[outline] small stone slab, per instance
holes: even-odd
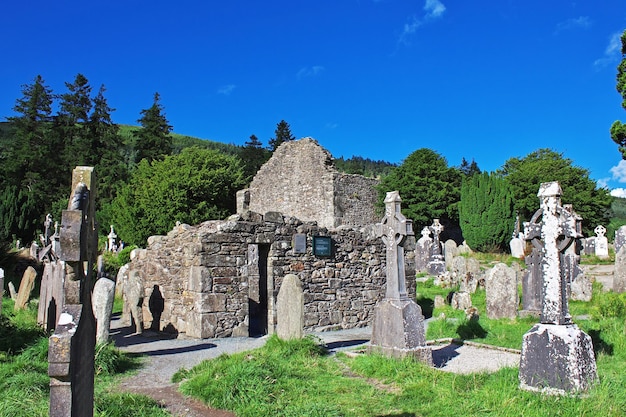
[[[35,281],[37,274],[36,270],[33,267],[29,266],[24,273],[22,278],[16,300],[14,306],[14,310],[24,309],[30,297],[30,295],[34,287]]]

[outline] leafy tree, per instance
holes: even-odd
[[[239,159],[213,150],[192,147],[183,149],[179,155],[166,156],[163,160],[155,160],[150,163],[145,159],[140,162],[131,176],[129,183],[120,190],[110,207],[111,218],[119,236],[127,243],[145,247],[146,239],[152,235],[163,234],[172,229],[177,221],[190,224],[196,224],[206,220],[223,218],[235,210],[235,193],[245,185],[243,170]]]
[[[616,88],[622,97],[622,108],[626,109],[626,31],[623,31],[621,38],[621,47],[622,59],[617,68],[616,84]],[[615,121],[612,125],[610,131],[611,137],[615,143],[619,144],[619,150],[622,154],[622,158],[626,160],[626,124],[623,124],[619,121]]]
[[[244,173],[247,179],[251,179],[265,162],[270,158],[270,154],[267,150],[263,148],[262,144],[258,138],[253,133],[240,152],[242,161],[244,165]]]
[[[272,153],[283,143],[289,141],[295,140],[295,136],[292,135],[289,124],[285,120],[281,120],[277,125],[275,132],[275,137],[269,139],[269,148]]]
[[[466,176],[472,176],[472,175],[481,173],[481,171],[474,159],[472,159],[471,165],[463,156],[462,161],[459,170]]]
[[[432,224],[434,217],[454,222],[458,222],[458,211],[457,207],[460,197],[461,174],[457,169],[448,167],[446,159],[434,151],[426,148],[422,148],[415,151],[406,158],[401,165],[393,169],[389,175],[383,177],[379,186],[379,206],[382,206],[385,195],[388,191],[398,190],[403,201],[403,214],[414,221],[414,230],[421,230],[424,226]]]
[[[172,138],[170,134],[172,128],[169,124],[163,112],[163,106],[159,103],[160,99],[160,95],[157,91],[154,95],[153,105],[149,108],[143,110],[139,113],[143,116],[138,121],[142,127],[138,130],[134,132],[136,156],[136,163],[146,158],[149,162],[161,159],[166,155],[170,155],[172,151]]]
[[[597,187],[596,182],[589,178],[589,171],[572,165],[572,161],[561,154],[549,149],[539,149],[522,158],[509,158],[499,171],[505,178],[512,188],[515,201],[515,210],[519,213],[522,220],[528,221],[539,207],[539,200],[537,195],[541,182],[559,181],[563,194],[561,198],[564,204],[572,204],[574,209],[583,219],[583,230],[586,235],[593,235],[593,229],[599,224],[608,224],[610,212],[609,210],[612,199],[607,189]]]
[[[463,180],[461,188],[461,200],[459,204],[459,221],[465,240],[472,249],[482,252],[502,251],[506,249],[514,228],[514,213],[513,194],[510,185],[499,175],[484,172],[470,176],[466,176]]]

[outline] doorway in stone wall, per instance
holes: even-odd
[[[249,296],[249,336],[253,337],[265,335],[268,331],[268,299],[267,295],[268,291],[268,270],[269,244],[250,244],[248,247],[248,274]]]

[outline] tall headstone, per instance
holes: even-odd
[[[377,303],[375,307],[370,350],[391,357],[411,357],[428,364],[432,364],[432,349],[426,345],[424,319],[420,306],[408,297],[406,289],[404,246],[406,238],[413,235],[412,222],[404,217],[401,212],[401,199],[397,191],[387,193],[385,200],[385,216],[377,226],[378,232],[386,247],[386,291],[385,298]]]
[[[603,225],[599,225],[593,230],[596,234],[595,243],[595,254],[598,258],[603,259],[608,259],[609,255],[608,250],[608,241],[605,235],[606,233],[606,229]]]
[[[439,237],[444,228],[444,227],[439,221],[439,219],[434,219],[432,224],[429,228],[433,235],[433,240],[431,248],[431,257],[428,263],[427,268],[429,274],[434,275],[440,275],[446,273],[446,264],[442,255],[440,239]]]
[[[92,299],[93,297],[92,307],[94,315],[96,319],[96,343],[107,343],[109,338],[110,323],[115,293],[115,281],[109,277],[104,268],[104,262],[102,256],[98,256],[98,279],[94,285]]]
[[[301,282],[297,276],[293,274],[287,274],[284,278],[277,297],[277,319],[276,332],[278,337],[285,340],[294,339],[298,339],[303,337],[304,318],[304,296]]]
[[[615,232],[615,237],[614,241],[615,251],[617,254],[623,245],[624,246],[626,243],[626,225],[622,226],[620,226]]]
[[[23,275],[17,295],[17,298],[14,305],[14,310],[20,310],[25,308],[29,300],[32,291],[34,287],[37,274],[36,270],[32,266],[28,266]]]
[[[421,232],[421,236],[422,235],[416,244],[415,255],[416,268],[416,272],[426,272],[431,256],[432,238],[430,237],[431,233],[430,229],[428,227],[424,227]]]
[[[498,263],[488,272],[485,279],[486,299],[486,306],[487,318],[494,319],[508,318],[512,319],[516,317],[519,303],[517,288],[517,282],[515,270],[502,263]]]
[[[622,246],[615,256],[614,268],[613,291],[619,293],[626,292],[626,245],[622,245]]]
[[[451,268],[454,257],[457,255],[457,249],[458,247],[455,241],[451,239],[450,239],[445,242],[443,246],[444,248],[444,258],[445,260],[446,268]]]
[[[48,372],[50,379],[50,417],[93,417],[94,378],[95,319],[92,310],[91,293],[94,266],[97,250],[97,226],[95,218],[96,177],[92,167],[76,167],[72,175],[72,190],[67,209],[62,212],[59,258],[65,262],[66,274],[64,285],[64,305],[54,332],[49,341]]]
[[[575,238],[580,237],[576,229],[575,217],[562,208],[560,198],[562,193],[558,182],[541,183],[538,196],[542,205],[531,221],[529,235],[540,236],[543,256],[542,271],[543,296],[541,322],[533,327],[524,335],[523,340],[519,372],[520,388],[550,394],[565,394],[587,391],[597,380],[597,370],[591,337],[578,328],[572,321],[569,313],[566,280],[562,270],[562,254]]]

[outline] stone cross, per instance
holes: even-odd
[[[599,225],[594,229],[594,233],[598,236],[596,237],[604,237],[606,233],[606,229],[604,226],[600,225]]]
[[[560,198],[562,191],[558,182],[541,183],[538,195],[540,202],[540,208],[533,217],[526,230],[526,238],[532,241],[533,246],[541,248],[542,256],[543,296],[541,322],[545,324],[571,324],[571,318],[568,307],[567,290],[567,280],[562,271],[562,254],[565,250],[575,239],[580,237],[576,229],[576,218],[562,207]],[[541,215],[541,222],[536,222]]]
[[[48,365],[48,373],[50,377],[50,417],[93,417],[94,381],[94,357],[96,325],[92,309],[91,294],[97,249],[97,224],[95,220],[95,211],[96,179],[93,167],[76,167],[72,174],[72,191],[67,210],[62,211],[61,226],[59,237],[59,258],[65,262],[66,273],[64,283],[64,304],[53,334],[49,340]]]
[[[398,191],[388,192],[384,201],[385,205],[385,216],[381,222],[379,232],[386,247],[386,265],[387,277],[386,298],[393,299],[406,299],[407,295],[405,279],[405,274],[404,249],[403,244],[407,236],[413,236],[412,221],[406,218],[401,212],[401,201]]]
[[[444,226],[440,224],[439,219],[433,219],[433,223],[430,227],[430,229],[433,233],[433,256],[441,256],[441,248],[439,236],[444,229]]]
[[[116,251],[117,249],[117,245],[116,241],[117,237],[116,232],[115,234],[113,225],[110,225],[110,232],[107,237],[108,239],[108,250],[111,251]]]

